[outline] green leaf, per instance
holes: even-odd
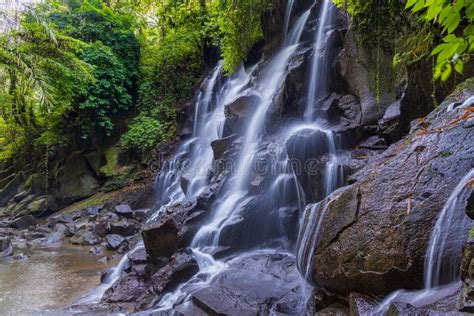
[[[448,30],[448,33],[452,33],[458,26],[459,24],[461,19],[459,13],[457,13],[449,16],[444,23],[445,27],[443,30],[444,31]]]
[[[446,81],[450,76],[452,72],[452,68],[451,64],[447,63],[446,63],[443,70],[442,69],[441,75],[440,77],[442,81]]]
[[[472,22],[474,19],[474,1],[469,4],[468,5],[466,9],[466,14],[469,20],[470,19]]]
[[[425,19],[429,21],[434,19],[440,12],[442,8],[441,4],[437,5],[434,5],[430,6],[427,12],[426,17]]]
[[[416,0],[418,1],[412,9],[412,12],[415,13],[419,11],[424,8],[424,5],[425,1],[423,0]]]
[[[455,65],[454,68],[458,73],[462,74],[464,70],[464,62],[462,60],[458,60]]]
[[[405,6],[405,9],[407,9],[411,7],[416,3],[418,3],[416,2],[420,0],[408,0]]]

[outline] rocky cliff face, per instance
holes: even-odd
[[[468,99],[474,91],[468,89],[450,97],[425,118],[414,122],[409,135],[391,146],[382,154],[373,158],[364,168],[351,177],[350,181],[354,183],[337,191],[322,202],[324,216],[312,263],[313,280],[319,285],[324,286],[338,293],[347,294],[354,291],[358,292],[385,295],[396,289],[418,289],[423,287],[423,265],[428,241],[437,218],[451,192],[460,180],[474,165],[474,137],[473,133],[474,116],[464,109],[460,108],[448,111],[449,105],[461,103]]]

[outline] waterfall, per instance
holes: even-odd
[[[306,102],[306,106],[304,116],[305,121],[309,122],[313,122],[316,103],[327,94],[327,78],[329,62],[327,58],[329,46],[325,38],[328,27],[332,25],[334,20],[335,8],[331,0],[323,0],[323,3],[319,17],[319,22],[315,34],[315,39],[313,43],[313,54],[307,93]]]
[[[456,281],[459,276],[460,257],[462,252],[462,248],[466,239],[467,234],[472,225],[472,221],[465,212],[465,207],[467,199],[472,190],[467,184],[474,179],[474,168],[460,181],[448,199],[441,212],[431,236],[425,260],[425,272],[424,276],[425,284],[425,289],[431,289],[438,286]]]
[[[298,268],[305,280],[310,282],[311,263],[311,259],[314,253],[320,228],[324,218],[324,212],[320,212],[326,208],[321,209],[321,202],[308,206],[306,209],[301,222],[301,232],[298,239],[296,257],[297,255],[297,260]]]
[[[217,207],[212,210],[213,215],[208,224],[202,226],[194,237],[191,246],[192,248],[209,246],[214,247],[218,245],[221,232],[223,228],[235,222],[240,215],[239,211],[250,201],[247,188],[249,181],[251,167],[255,160],[257,150],[260,144],[260,138],[263,132],[267,112],[273,101],[275,95],[281,85],[283,77],[285,74],[287,63],[298,47],[298,42],[309,14],[309,10],[299,18],[289,36],[294,40],[288,42],[263,70],[261,76],[253,89],[246,90],[246,94],[256,96],[259,101],[257,108],[250,116],[250,122],[246,125],[241,148],[237,158],[234,173],[226,183],[222,191],[224,195],[219,197],[216,203]]]

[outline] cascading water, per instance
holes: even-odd
[[[432,233],[425,261],[425,289],[431,289],[437,286],[450,283],[456,280],[459,276],[459,268],[461,251],[468,232],[472,225],[472,221],[463,210],[467,199],[472,189],[468,187],[467,182],[474,180],[474,168],[461,180],[452,193],[446,203],[437,221],[434,229]]]
[[[401,290],[395,292],[388,296],[378,307],[374,314],[383,314],[389,307],[393,301],[403,301],[411,304],[417,307],[427,305],[458,290],[456,284],[459,280],[459,269],[462,251],[463,246],[469,231],[472,225],[472,221],[465,212],[467,200],[474,189],[468,184],[474,181],[474,168],[469,173],[464,176],[450,195],[443,208],[433,230],[425,258],[424,277],[425,289],[416,292],[412,292]]]
[[[330,62],[327,58],[329,54],[330,47],[327,42],[327,32],[333,24],[335,13],[335,7],[331,0],[324,0],[321,9],[319,17],[319,22],[315,34],[315,39],[313,43],[313,54],[309,79],[304,116],[305,122],[312,122],[314,119],[314,114],[318,104],[322,98],[324,98],[328,92],[327,90],[328,72]]]
[[[247,131],[244,136],[240,152],[236,161],[236,166],[234,170],[234,175],[228,180],[223,189],[224,195],[216,201],[217,208],[212,210],[213,216],[207,225],[202,226],[195,236],[190,247],[218,246],[220,234],[223,228],[235,222],[240,215],[239,210],[251,199],[248,195],[248,184],[250,175],[251,167],[255,161],[257,150],[259,145],[265,122],[266,114],[281,83],[289,60],[298,47],[298,42],[309,14],[309,10],[299,18],[290,34],[290,38],[294,38],[294,42],[289,42],[287,46],[282,49],[264,69],[255,89],[251,89],[247,94],[257,96],[260,101],[255,111],[251,115],[250,123],[246,127]]]
[[[199,229],[191,243],[192,251],[200,267],[200,272],[187,282],[180,285],[174,292],[166,294],[156,306],[158,311],[172,308],[178,299],[182,303],[183,297],[189,297],[192,292],[205,286],[219,273],[226,269],[226,263],[212,258],[213,249],[221,243],[221,232],[242,219],[242,208],[255,197],[249,190],[252,167],[258,158],[258,153],[266,146],[262,138],[266,122],[267,113],[280,89],[289,62],[299,46],[299,41],[311,11],[312,7],[298,17],[291,31],[284,35],[285,41],[280,51],[260,71],[259,77],[253,74],[260,65],[258,64],[246,72],[243,67],[222,84],[220,75],[222,66],[218,65],[207,81],[205,88],[197,95],[194,116],[192,138],[179,146],[174,157],[165,163],[157,180],[157,197],[161,200],[149,221],[152,222],[159,218],[165,209],[173,204],[197,197],[208,184],[213,158],[211,142],[222,137],[225,118],[224,113],[225,106],[242,96],[250,96],[257,101],[255,105],[249,112],[248,119],[237,156],[234,171],[225,182],[211,208],[211,219]],[[301,210],[305,202],[304,194],[287,159],[286,152],[276,157],[276,164],[280,169],[274,176],[264,194],[270,209],[283,212],[294,200],[281,195],[294,195]],[[341,184],[340,167],[336,166],[337,158],[337,147],[333,133],[329,131],[322,131],[328,135],[330,161],[327,165],[325,191],[328,193]],[[245,235],[256,235],[259,243],[282,235],[282,226],[277,214],[277,220],[266,220],[268,228],[261,227],[257,222],[251,233],[247,227]],[[326,16],[334,14],[330,1],[324,1],[320,14],[318,34],[315,38],[322,43],[315,44],[315,55],[322,51],[324,38],[322,34],[332,19]],[[109,277],[108,285],[117,280],[127,260],[125,256]],[[289,23],[294,3],[288,3],[285,20]],[[320,72],[320,66],[314,64],[323,62],[315,56],[312,69]],[[316,87],[312,93],[314,100],[323,89]],[[310,87],[318,84],[311,74]],[[187,178],[187,187],[183,189],[182,178]],[[313,124],[304,123],[311,128],[323,130]],[[245,249],[256,244],[251,243],[245,248],[245,242],[239,240]],[[283,138],[286,142],[289,134],[285,132]],[[295,194],[288,194],[291,190]]]

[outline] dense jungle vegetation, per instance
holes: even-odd
[[[193,92],[206,67],[202,57],[205,49],[215,47],[223,58],[227,73],[232,73],[254,44],[262,39],[261,13],[272,6],[272,0],[168,0],[164,1],[142,0],[48,0],[25,11],[0,37],[0,74],[2,81],[0,92],[0,161],[19,164],[32,161],[46,161],[73,149],[89,150],[99,146],[107,139],[116,139],[122,150],[133,151],[138,158],[144,156],[152,148],[175,136],[177,108],[193,96]],[[371,41],[394,55],[394,67],[434,57],[434,79],[445,80],[455,73],[461,73],[474,52],[474,2],[465,0],[409,0],[405,3],[397,0],[378,1],[338,0],[337,5],[347,7],[362,41]]]

